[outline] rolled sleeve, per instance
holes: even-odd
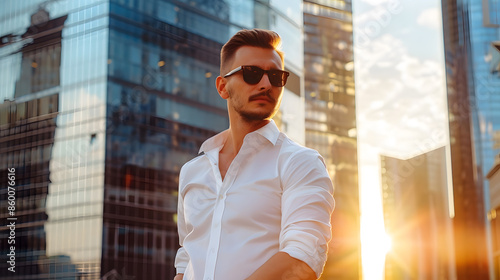
[[[175,260],[176,273],[178,274],[180,273],[184,274],[186,270],[189,260],[189,255],[188,257],[187,253],[183,247],[180,247],[177,252]]]
[[[316,151],[307,149],[291,155],[283,169],[282,180],[283,193],[282,200],[282,227],[280,235],[280,251],[287,253],[291,256],[304,262],[315,272],[318,278],[321,274],[326,261],[329,241],[331,237],[331,215],[334,209],[333,186],[322,158]]]

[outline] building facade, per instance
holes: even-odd
[[[327,167],[335,186],[335,195],[336,204],[332,219],[333,230],[328,259],[322,279],[361,279],[360,213],[358,177],[355,92],[354,86],[352,8],[351,1],[312,1],[306,0],[304,4],[304,64],[305,70],[304,80],[306,107],[306,145],[319,151],[325,159]]]
[[[360,214],[357,157],[357,140],[356,129],[353,44],[352,5],[351,1],[321,1],[305,0],[304,5],[304,61],[305,71],[304,80],[306,107],[306,145],[319,151],[325,159],[327,167],[335,186],[334,194],[336,201],[335,210],[332,217],[333,230],[328,260],[322,279],[361,279]]]
[[[500,11],[496,0],[471,1],[442,0],[445,58],[448,101],[453,188],[454,194],[454,219],[456,250],[457,274],[458,279],[488,279],[493,276],[491,242],[487,212],[489,208],[489,190],[486,176],[493,164],[495,155],[499,152],[500,147],[493,145],[500,129],[500,97],[497,93],[500,86],[500,79],[491,62],[495,57],[494,41],[498,41]]]
[[[0,173],[4,179],[15,169],[15,212],[11,215],[1,210],[0,219],[16,218],[15,273],[7,270],[5,258],[11,251],[10,244],[3,242],[10,234],[8,227],[0,229],[1,279],[172,279],[175,273],[173,262],[178,246],[176,215],[178,172],[183,164],[198,153],[198,148],[205,139],[229,127],[225,104],[215,90],[215,79],[219,74],[219,54],[222,44],[240,29],[258,27],[276,30],[283,39],[286,68],[291,74],[277,121],[284,132],[300,143],[305,143],[303,88],[303,42],[301,1],[266,1],[108,0],[73,1],[69,0],[40,0],[20,1],[10,0],[4,2],[0,14]],[[0,208],[8,210],[10,190],[3,185],[0,189]],[[287,12],[281,11],[286,3]]]
[[[384,221],[387,233],[392,237],[392,248],[387,255],[385,267],[385,280],[423,279],[456,279],[454,256],[453,230],[452,221],[448,213],[448,189],[445,147],[408,159],[401,159],[385,156],[381,156],[382,189]]]

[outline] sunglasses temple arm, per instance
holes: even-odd
[[[242,67],[240,66],[232,70],[225,75],[223,76],[226,77],[230,76],[239,71],[242,70]]]

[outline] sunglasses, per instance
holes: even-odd
[[[267,70],[262,69],[256,66],[239,66],[228,73],[223,77],[225,78],[230,76],[242,70],[244,81],[249,84],[254,85],[260,82],[264,74],[267,74],[270,82],[272,86],[278,87],[282,87],[287,83],[287,79],[290,74],[289,72],[275,69]]]

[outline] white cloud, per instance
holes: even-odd
[[[394,60],[398,60],[405,52],[405,47],[402,42],[402,41],[389,34],[385,34],[378,38],[371,39],[367,42],[363,42],[355,41],[355,63],[360,64],[355,68],[356,74],[361,74],[364,76],[372,77],[373,73],[376,75],[382,73],[378,71],[376,73],[373,68],[378,68],[377,66],[379,65],[384,68],[394,65]]]
[[[441,10],[436,7],[434,8],[427,9],[421,12],[417,19],[417,23],[422,26],[437,30],[440,30],[442,25],[442,17]]]
[[[403,11],[403,7],[399,1],[395,0],[391,0],[387,1],[383,0],[371,0],[373,6],[365,11],[354,12],[353,23],[358,41],[375,38],[383,34],[390,25],[394,23],[395,17]]]
[[[389,34],[385,34],[379,38],[372,40],[368,47],[357,50],[356,55],[356,83],[358,130],[360,142],[367,142],[371,148],[376,147],[377,153],[400,157],[404,157],[426,152],[419,143],[429,143],[429,139],[432,135],[445,130],[446,126],[445,98],[443,90],[444,77],[442,68],[437,61],[419,59],[409,53],[401,40]],[[444,145],[444,141],[433,141],[434,148]]]

